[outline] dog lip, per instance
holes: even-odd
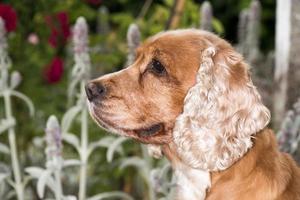
[[[134,131],[141,137],[146,137],[153,136],[157,134],[162,130],[163,130],[163,124],[161,123],[157,123],[159,124],[155,124],[147,128],[139,129]]]
[[[164,130],[164,124],[162,123],[157,123],[150,126],[146,128],[134,129],[125,129],[119,126],[116,125],[118,124],[113,123],[107,119],[104,118],[94,113],[92,113],[92,116],[94,116],[94,120],[103,128],[109,131],[111,127],[112,128],[121,132],[126,133],[125,137],[126,136],[136,138],[136,137],[143,138],[155,137],[156,136],[163,130]]]

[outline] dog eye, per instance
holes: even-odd
[[[161,62],[155,59],[154,58],[150,64],[150,70],[155,73],[159,75],[164,75],[162,74],[166,73],[166,71],[164,67],[161,63]]]

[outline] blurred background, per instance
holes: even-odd
[[[83,74],[90,74],[91,78],[122,69],[134,54],[134,48],[146,38],[161,31],[179,28],[198,28],[214,32],[234,45],[250,64],[253,80],[261,93],[265,103],[272,111],[273,119],[270,126],[277,134],[281,149],[292,154],[299,162],[300,120],[300,55],[300,3],[295,0],[213,0],[205,2],[201,0],[63,0],[1,0],[0,5],[0,16],[3,20],[6,34],[0,34],[0,43],[7,40],[7,47],[2,46],[0,51],[2,78],[0,89],[0,153],[0,199],[20,199],[23,193],[24,199],[42,199],[46,198],[71,199],[135,199],[172,199],[173,178],[168,163],[164,160],[155,160],[147,155],[146,148],[131,140],[112,136],[99,129],[91,119],[83,120],[86,110],[80,106],[82,93],[80,83],[88,80],[86,76],[80,77],[73,73],[82,66],[79,59],[87,59],[88,66]],[[68,132],[67,136],[56,136],[54,147],[59,147],[59,159],[73,161],[68,168],[52,169],[49,165],[54,158],[49,157],[49,139],[44,137],[53,126],[62,130],[58,135]],[[76,22],[83,33],[88,30],[87,38],[83,38],[83,45],[88,44],[88,51],[74,53],[74,26]],[[28,97],[29,104],[34,104],[34,115],[30,116],[27,107],[20,98],[11,97],[12,104],[8,105],[5,99],[5,91],[16,90]],[[60,171],[59,182],[63,188],[51,188],[51,177],[58,182],[55,171]],[[88,161],[83,156],[88,144],[92,144],[94,152],[90,155]],[[7,79],[4,74],[19,71],[13,87],[13,75]],[[17,151],[18,163],[14,162],[14,147]],[[11,67],[7,64],[5,56],[10,56]],[[12,115],[6,115],[9,105],[12,109]],[[20,181],[16,180],[16,171],[20,172]],[[57,120],[48,120],[50,115],[55,115]],[[15,186],[21,181],[23,190]],[[15,148],[10,134],[15,136]],[[7,125],[10,119],[16,120],[11,125]],[[43,172],[51,170],[50,176]],[[84,161],[87,167],[81,167]],[[34,165],[34,169],[27,168]],[[48,177],[41,180],[41,176]]]

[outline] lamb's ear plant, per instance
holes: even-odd
[[[11,173],[10,167],[5,163],[0,162],[0,198],[1,200],[10,199],[15,196],[15,191],[10,189],[6,183],[6,181],[5,180],[10,177]],[[8,153],[9,155],[9,152]]]
[[[146,145],[140,144],[141,152],[142,152],[141,156],[128,156],[130,157],[124,156],[119,159],[120,165],[120,170],[124,170],[127,168],[131,167],[135,168],[141,178],[144,182],[147,188],[145,189],[143,194],[150,200],[170,200],[174,199],[175,180],[171,170],[170,165],[166,159],[163,159],[156,163],[153,158],[149,156]],[[121,145],[129,139],[123,137],[119,137],[112,141],[111,145],[107,146],[107,160],[110,164],[114,159],[114,155],[116,152],[120,152]]]
[[[200,29],[204,30],[211,31],[213,30],[212,25],[212,17],[213,19],[212,7],[210,3],[211,2],[206,1],[204,3],[203,1],[200,11],[200,18],[201,16],[200,20],[201,24],[200,22]]]
[[[297,149],[299,152],[300,140],[300,97],[297,102],[293,105],[293,109],[292,109],[287,112],[285,117],[281,125],[281,129],[279,131],[277,135],[280,149],[285,152],[292,154],[292,155],[296,153]]]
[[[10,155],[11,159],[12,177],[7,174],[0,174],[1,181],[2,183],[5,179],[15,191],[15,194],[12,193],[12,195],[16,195],[16,199],[20,200],[24,200],[24,189],[28,179],[23,178],[19,162],[17,148],[15,127],[16,125],[16,121],[13,112],[12,101],[12,97],[16,97],[20,99],[25,102],[29,109],[29,112],[32,117],[34,110],[32,101],[26,96],[20,92],[16,91],[16,87],[20,84],[21,80],[21,76],[18,72],[14,71],[10,74],[9,70],[11,67],[11,61],[7,53],[7,49],[8,47],[6,39],[6,30],[2,19],[0,16],[0,81],[0,96],[4,101],[4,118],[0,120],[0,135],[6,133],[8,134],[8,138],[9,148],[6,144],[0,143],[0,152]]]
[[[46,147],[45,151],[46,157],[46,164],[45,168],[35,167],[29,167],[24,170],[33,178],[37,180],[37,193],[39,197],[43,199],[45,195],[46,185],[52,192],[55,200],[74,200],[77,198],[74,196],[65,196],[63,193],[63,189],[61,179],[62,168],[66,167],[80,164],[79,160],[64,160],[62,156],[62,141],[61,128],[57,119],[55,116],[50,116],[47,122],[46,128],[45,133],[46,131]]]
[[[172,169],[170,164],[168,161],[164,160],[164,164],[160,167],[155,168],[150,171],[150,175],[151,181],[150,179],[153,188],[157,195],[155,196],[160,196],[160,197],[156,199],[163,200],[173,200],[175,197],[176,180],[174,175],[172,175]]]
[[[201,6],[199,12],[199,17],[200,29],[208,31],[214,31],[219,34],[223,34],[224,32],[224,28],[222,24],[218,19],[213,16],[213,9],[211,3],[208,1],[204,1]]]
[[[114,139],[112,136],[105,137],[98,141],[93,142],[89,142],[88,137],[88,111],[86,103],[85,85],[89,79],[91,64],[89,55],[88,38],[88,27],[84,17],[79,17],[76,22],[73,31],[74,58],[75,62],[71,76],[71,80],[69,87],[69,97],[76,96],[76,104],[67,111],[63,117],[62,122],[62,137],[64,141],[76,149],[78,153],[80,162],[79,183],[79,189],[78,196],[79,200],[98,200],[106,198],[115,198],[132,199],[130,196],[122,192],[110,192],[98,194],[92,197],[88,198],[86,193],[87,181],[88,159],[94,150],[99,147],[108,147]],[[79,115],[80,119],[80,124],[81,128],[79,137],[69,132],[72,124]],[[117,151],[122,151],[119,147]]]
[[[248,27],[249,16],[249,12],[247,8],[246,8],[242,10],[239,15],[238,28],[238,42],[237,49],[240,53],[244,55],[247,51],[247,47],[246,45],[248,29],[247,27]]]
[[[108,7],[102,6],[98,9],[97,18],[97,33],[101,35],[105,35],[109,33],[110,29],[109,22],[109,12],[107,8]]]
[[[130,25],[127,32],[127,43],[128,49],[127,62],[125,66],[127,66],[131,65],[134,61],[136,54],[135,56],[135,51],[138,46],[139,46],[141,38],[141,34],[137,25],[133,23],[133,24]]]
[[[243,9],[240,14],[239,18],[238,29],[238,43],[237,47],[238,51],[244,55],[246,60],[251,64],[255,64],[261,60],[262,58],[261,53],[259,49],[259,40],[261,12],[261,5],[259,1],[257,0],[252,0],[249,8]]]
[[[261,4],[259,0],[252,0],[249,6],[241,11],[239,16],[238,27],[238,42],[236,46],[237,51],[241,53],[245,58],[250,65],[255,67],[251,68],[252,75],[252,79],[255,84],[259,86],[260,93],[265,104],[269,107],[271,107],[273,103],[272,95],[274,88],[273,77],[269,75],[273,73],[273,67],[275,64],[274,56],[274,52],[270,51],[266,56],[259,48],[260,40],[261,12]],[[267,80],[266,77],[270,77]]]
[[[145,146],[141,146],[142,152],[142,157],[134,156],[126,158],[121,159],[120,169],[123,170],[128,167],[134,167],[137,171],[139,175],[145,183],[147,187],[147,195],[149,200],[170,200],[174,199],[174,192],[175,180],[170,169],[170,165],[167,160],[164,159],[157,163],[155,162],[153,158],[149,156],[147,150]]]

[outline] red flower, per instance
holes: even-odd
[[[51,33],[48,39],[49,44],[53,47],[56,48],[57,46],[61,44],[64,45],[67,41],[71,34],[70,26],[69,24],[69,20],[68,16],[66,12],[60,12],[53,16],[46,16],[45,20],[47,25],[51,28]]]
[[[13,7],[9,6],[11,5],[4,4],[0,4],[0,17],[4,20],[6,29],[8,33],[9,32],[14,31],[16,29],[17,21],[17,16],[16,12]]]
[[[44,73],[44,77],[47,82],[51,84],[58,82],[62,78],[63,72],[63,60],[59,57],[55,57],[51,62],[45,69]]]

